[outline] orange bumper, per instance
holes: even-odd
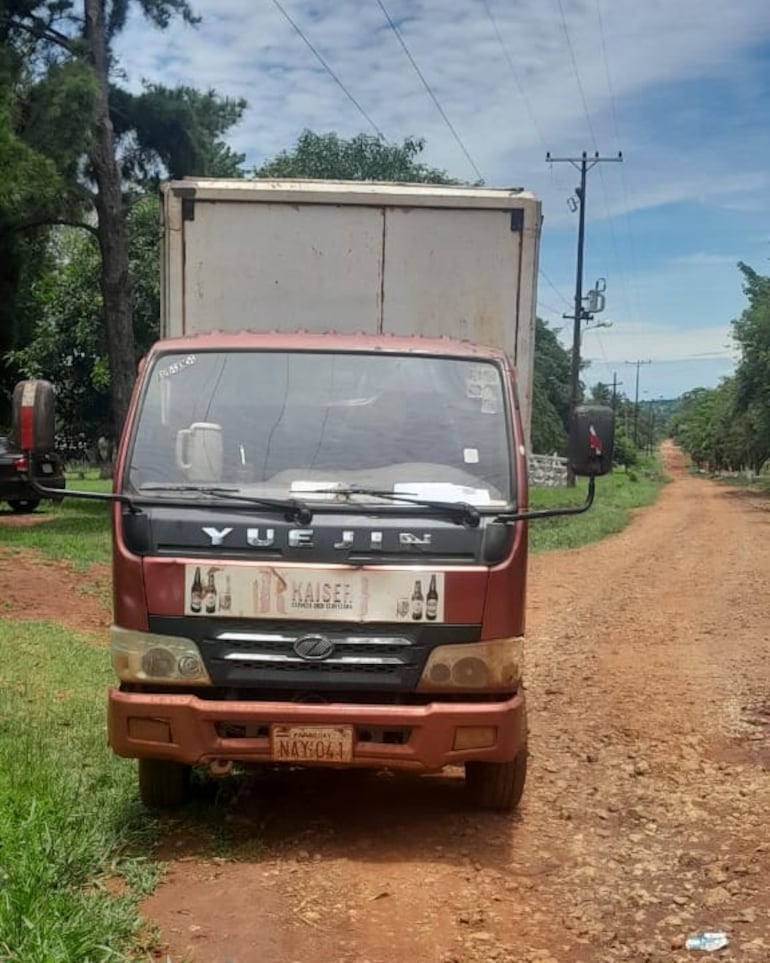
[[[115,754],[126,757],[166,759],[192,765],[204,765],[216,760],[258,764],[273,763],[269,728],[272,724],[310,726],[332,726],[349,725],[353,727],[353,759],[345,766],[435,772],[444,766],[479,760],[502,762],[512,760],[527,740],[525,700],[522,692],[500,702],[476,703],[454,703],[436,702],[421,706],[327,704],[329,705],[241,701],[208,701],[190,695],[127,693],[112,689],[109,698],[109,742]],[[479,748],[455,749],[457,730],[466,727],[488,727],[491,731],[488,743]]]

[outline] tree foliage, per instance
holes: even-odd
[[[445,171],[424,165],[419,159],[424,149],[425,140],[408,136],[401,144],[389,144],[382,138],[361,133],[350,139],[341,138],[335,133],[318,134],[306,129],[291,150],[284,151],[255,170],[255,176],[262,178],[303,178],[448,184],[457,184]]]
[[[92,443],[102,434],[109,435],[111,427],[109,404],[110,373],[102,320],[103,304],[99,286],[101,264],[98,243],[93,235],[68,227],[56,229],[49,246],[47,270],[31,285],[29,310],[36,318],[32,337],[25,346],[11,353],[10,360],[23,377],[43,377],[53,382],[57,389],[57,420],[60,435],[72,446],[81,441]],[[130,273],[133,316],[139,351],[143,353],[158,336],[159,298],[159,234],[156,199],[148,196],[132,208],[128,220]]]
[[[0,352],[24,347],[27,324],[20,320],[21,281],[31,282],[27,263],[30,233],[64,221],[83,223],[99,240],[101,303],[109,370],[113,430],[120,430],[133,382],[137,352],[131,309],[129,247],[126,232],[127,208],[137,193],[155,185],[160,177],[192,174],[237,176],[243,157],[229,150],[222,137],[240,118],[245,103],[220,98],[213,92],[151,85],[135,95],[114,84],[117,65],[110,46],[126,22],[132,0],[0,0],[0,162],[12,175],[0,181],[0,291],[4,296],[0,310],[14,323],[1,325],[6,334]],[[160,29],[166,29],[175,18],[191,25],[198,22],[187,0],[133,0],[146,18]],[[15,371],[7,365],[2,374],[6,394]]]
[[[546,322],[537,317],[536,325],[531,436],[531,446],[533,451],[544,454],[564,454],[566,447],[569,411],[570,353],[560,343],[557,336],[557,330],[549,328]]]
[[[142,92],[136,95],[113,85],[110,100],[112,122],[118,144],[124,181],[144,190],[154,188],[165,176],[176,180],[193,172],[199,176],[226,177],[242,176],[243,154],[236,153],[224,142],[224,136],[241,118],[246,105],[246,101],[219,97],[213,89],[204,92],[185,86],[171,88],[158,84],[146,84]]]
[[[748,303],[740,317],[733,322],[733,337],[741,352],[735,374],[713,389],[696,389],[683,397],[681,406],[670,423],[672,432],[696,464],[711,471],[747,469],[758,472],[770,457],[770,277],[763,276],[741,262],[739,267],[744,279],[744,290]]]

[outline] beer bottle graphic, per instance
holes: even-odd
[[[217,594],[213,571],[210,570],[208,576],[205,598],[205,611],[210,614],[216,612]]]
[[[412,620],[421,620],[423,613],[423,602],[424,600],[420,580],[416,580],[414,589],[411,600]]]
[[[200,613],[202,606],[203,590],[200,567],[196,567],[195,575],[191,589],[190,604],[190,608],[193,613]]]
[[[438,594],[436,584],[436,576],[432,575],[430,580],[429,589],[427,593],[426,600],[425,614],[428,620],[435,620],[438,612]]]
[[[225,589],[220,598],[220,611],[230,611],[231,607],[231,590],[230,577],[228,574],[225,579]]]

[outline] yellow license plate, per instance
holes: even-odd
[[[271,725],[271,754],[273,761],[298,764],[307,763],[351,763],[353,756],[353,726],[299,726]]]

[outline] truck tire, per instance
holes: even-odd
[[[9,500],[8,503],[12,510],[17,513],[25,513],[34,512],[40,503],[40,500],[35,498],[31,498],[29,499],[19,499]]]
[[[465,763],[465,782],[468,793],[474,804],[480,809],[511,812],[515,810],[519,803],[524,789],[526,779],[528,751],[526,744],[512,761],[500,763],[477,761]]]
[[[180,806],[189,799],[191,767],[186,765],[166,760],[150,759],[138,759],[139,779],[139,792],[141,800],[146,806],[153,808],[172,808]]]

